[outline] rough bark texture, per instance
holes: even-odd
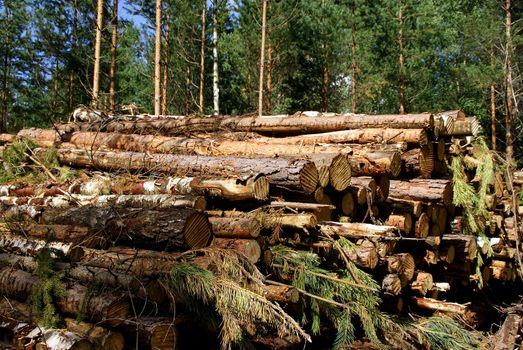
[[[57,153],[61,162],[69,165],[83,167],[92,167],[109,170],[152,171],[167,173],[180,176],[212,176],[241,179],[245,180],[256,175],[264,175],[272,185],[286,188],[303,190],[307,193],[311,193],[318,187],[318,172],[314,163],[304,160],[293,160],[264,158],[214,157],[179,155],[148,154],[129,152],[109,152],[99,151],[92,153],[77,149],[72,150],[58,149]]]
[[[408,181],[402,181],[390,180],[390,196],[395,198],[419,201],[441,203],[446,205],[450,205],[452,201],[452,185],[449,180],[421,179],[416,179]]]

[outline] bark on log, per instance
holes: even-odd
[[[429,298],[417,297],[413,297],[412,299],[415,305],[420,308],[436,311],[448,313],[455,313],[463,315],[468,311],[468,306],[456,303],[441,301]]]
[[[400,129],[413,128],[434,128],[434,116],[430,114],[382,115],[348,114],[341,114],[310,112],[304,112],[299,114],[278,116],[264,116],[252,118],[251,116],[241,117],[206,118],[144,118],[127,121],[123,120],[115,120],[107,123],[102,130],[109,132],[134,133],[136,132],[141,134],[148,133],[170,135],[176,135],[188,133],[194,131],[201,132],[221,130],[257,132],[264,134],[283,136],[351,129],[367,128],[388,126]]]
[[[212,226],[212,230],[215,237],[222,238],[255,238],[259,236],[263,224],[258,220],[254,218],[249,218],[239,217],[235,218],[227,217],[209,217],[209,220]]]
[[[123,349],[125,341],[123,335],[119,332],[84,322],[77,322],[76,320],[69,318],[65,318],[65,325],[68,330],[76,334],[89,340],[94,345],[95,349],[108,350],[119,350]]]
[[[95,348],[91,342],[83,337],[73,332],[67,330],[46,328],[41,326],[38,326],[30,332],[24,337],[24,343],[35,344],[35,349],[38,350],[56,349],[67,350],[94,350]]]
[[[285,209],[294,211],[305,212],[310,212],[314,213],[318,221],[330,221],[332,217],[332,213],[336,206],[326,204],[304,203],[296,202],[272,201],[266,208]]]
[[[121,240],[127,240],[146,246],[162,244],[169,249],[176,248],[201,248],[207,246],[212,235],[210,224],[206,216],[202,213],[190,208],[176,208],[176,210],[163,209],[159,210],[144,210],[136,208],[108,208],[81,207],[68,209],[46,208],[42,211],[40,222],[48,224],[59,224],[85,226],[92,230],[107,233],[109,238],[117,237]]]
[[[405,213],[400,215],[394,214],[396,215],[390,215],[387,219],[384,224],[389,226],[393,226],[398,228],[399,230],[407,235],[409,235],[411,231],[413,226],[413,222],[412,217],[409,213]]]
[[[330,222],[321,222],[319,225],[319,231],[331,235],[342,237],[359,238],[365,238],[369,236],[397,236],[397,228],[392,226],[385,226],[362,223],[348,223]]]
[[[214,217],[220,217],[229,220],[222,220],[225,222],[234,219],[241,219],[249,221],[255,221],[261,223],[262,228],[271,230],[280,227],[291,228],[300,230],[314,228],[318,222],[316,215],[308,213],[300,213],[290,214],[278,212],[266,211],[258,210],[251,212],[232,211],[212,210],[205,213]],[[240,238],[250,238],[248,237],[237,237]],[[223,237],[226,238],[233,238],[231,237]]]
[[[128,319],[121,325],[120,329],[130,344],[135,344],[140,349],[146,349],[171,350],[176,348],[177,340],[177,335],[175,325],[171,319],[165,318],[143,317]]]
[[[60,312],[72,315],[77,315],[82,309],[82,304],[85,305],[85,316],[88,321],[102,322],[109,326],[115,326],[123,322],[128,315],[130,310],[128,303],[123,297],[108,293],[104,293],[96,295],[91,295],[87,288],[79,285],[66,288],[64,296],[57,298],[56,303]],[[8,267],[0,270],[0,293],[23,300],[27,299],[35,288],[41,283],[41,278],[26,272]],[[85,304],[84,299],[88,301]]]
[[[509,350],[516,349],[517,345],[518,337],[518,333],[520,332],[523,325],[523,316],[519,314],[508,314],[505,319],[501,327],[495,334],[493,338],[492,350]]]
[[[82,167],[92,167],[107,170],[151,171],[160,172],[181,176],[211,176],[231,178],[245,180],[253,176],[261,175],[266,177],[272,185],[295,190],[302,190],[309,194],[313,192],[318,186],[318,171],[314,163],[304,160],[289,160],[281,158],[260,158],[218,157],[165,154],[146,154],[134,152],[121,152],[99,151],[91,152],[79,149],[57,149],[57,155],[62,163],[73,166]],[[42,152],[42,149],[36,149],[36,153]]]
[[[381,152],[368,153],[364,156],[348,156],[352,172],[354,176],[377,176],[388,175],[396,178],[401,172],[402,168],[402,163],[400,153],[395,151],[383,151]]]
[[[419,201],[404,200],[390,197],[384,204],[391,207],[393,212],[398,213],[407,213],[412,214],[413,218],[419,218],[422,213],[423,207],[423,203]]]
[[[250,261],[254,264],[258,262],[261,256],[261,248],[259,244],[256,240],[250,239],[240,239],[218,238],[214,238],[210,246],[218,247],[224,249],[231,249],[242,254]]]
[[[419,149],[419,148],[410,150],[402,154],[401,155],[403,165],[404,173],[403,171],[404,177],[416,177],[421,176],[421,178],[431,178],[432,173],[434,169],[434,163],[433,154],[430,148],[426,147]]]
[[[16,235],[13,235],[3,231],[0,235],[0,246],[3,251],[19,254],[35,256],[43,249],[49,249],[51,252],[51,256],[56,257],[57,255],[54,251],[59,252],[60,255],[75,261],[79,260],[83,255],[84,249],[69,243],[53,242],[32,238],[31,239]]]
[[[380,176],[376,178],[377,187],[376,198],[379,202],[384,201],[389,197],[390,191],[390,180],[389,176]]]
[[[351,143],[365,144],[370,143],[383,143],[387,144],[403,142],[423,147],[427,146],[429,142],[429,138],[425,129],[403,129],[381,128],[362,128],[364,129],[347,130],[313,134],[308,134],[284,138],[280,138],[268,141],[272,143],[283,144],[305,145]]]
[[[390,180],[390,196],[396,198],[411,200],[417,200],[419,201],[441,203],[445,205],[450,205],[452,202],[452,183],[448,180],[422,179],[415,179],[407,181],[402,181]]]

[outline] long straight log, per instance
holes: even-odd
[[[255,238],[259,236],[263,224],[257,218],[243,217],[209,217],[209,220],[212,226],[213,236],[221,238]]]
[[[328,222],[321,222],[319,225],[319,231],[327,234],[342,237],[361,238],[365,238],[369,236],[397,236],[398,229],[393,226],[387,226],[377,225],[362,223],[350,223]]]
[[[402,142],[419,146],[424,147],[429,144],[429,138],[425,129],[395,129],[382,127],[384,128],[373,128],[350,130],[337,131],[318,134],[309,134],[284,138],[274,139],[272,143],[300,145],[298,144],[310,145],[335,143],[357,143],[361,144],[372,143],[384,143],[388,144]]]
[[[351,129],[367,128],[388,126],[400,129],[409,128],[434,128],[434,116],[430,114],[382,115],[348,114],[342,114],[311,112],[304,112],[299,114],[278,116],[244,117],[200,118],[142,118],[128,121],[124,120],[115,120],[105,124],[103,130],[110,132],[133,133],[161,133],[167,135],[176,135],[196,131],[200,132],[220,130],[241,131],[252,131],[260,133],[281,136]]]
[[[32,238],[25,238],[21,236],[11,234],[3,231],[0,235],[0,246],[4,252],[8,252],[33,256],[35,256],[44,249],[50,249],[52,256],[56,256],[55,252],[59,252],[59,254],[75,261],[81,258],[84,253],[84,249],[69,243],[53,242],[48,242],[44,240]]]
[[[84,300],[88,300],[85,306],[85,316],[88,321],[102,322],[110,326],[115,326],[122,323],[129,314],[130,309],[127,301],[123,298],[114,294],[108,293],[104,293],[88,297],[89,292],[87,288],[79,285],[75,285],[65,289],[65,295],[57,297],[56,301],[59,310],[64,313],[76,316],[81,311]],[[30,296],[32,292],[41,282],[40,278],[29,273],[8,267],[0,270],[0,292],[11,297],[18,298],[24,300]]]
[[[57,155],[61,162],[69,165],[83,167],[91,167],[108,170],[150,171],[161,172],[181,176],[211,176],[235,178],[243,180],[255,175],[265,175],[272,185],[292,189],[302,190],[310,194],[318,187],[318,172],[314,163],[304,160],[290,160],[279,158],[255,158],[257,159],[234,157],[213,157],[167,154],[146,154],[134,152],[121,152],[99,151],[91,152],[79,149],[57,149]],[[37,154],[42,150],[36,150]]]
[[[328,204],[307,203],[295,202],[277,201],[273,201],[265,208],[272,209],[281,209],[293,211],[306,212],[312,212],[316,217],[318,221],[330,221],[332,217],[332,212],[336,207],[332,205]]]
[[[58,208],[35,208],[40,212],[38,220],[41,224],[56,225],[67,225],[85,227],[89,228],[90,232],[105,232],[107,239],[130,240],[135,244],[152,245],[162,244],[168,249],[179,248],[200,248],[208,245],[211,235],[211,227],[206,216],[202,213],[191,208],[176,208],[176,210],[166,209],[151,210],[135,208],[102,208],[94,207]],[[13,218],[19,221],[32,220],[27,215],[14,213]]]
[[[449,206],[452,202],[452,188],[450,180],[420,179],[414,179],[407,181],[402,181],[390,180],[390,190],[389,195],[395,198],[419,201],[441,203]]]
[[[430,310],[448,313],[455,313],[463,315],[468,311],[468,306],[456,303],[441,301],[429,298],[413,297],[412,299],[417,307]]]

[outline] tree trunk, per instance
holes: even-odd
[[[258,116],[261,117],[263,112],[263,93],[264,81],[265,51],[266,22],[267,0],[262,0],[262,24],[261,33],[260,56],[260,63],[259,86],[258,110]]]
[[[512,161],[514,155],[513,144],[513,121],[517,115],[517,106],[514,105],[514,92],[512,74],[512,55],[513,51],[512,38],[512,0],[505,0],[504,8],[505,14],[505,36],[506,40],[505,47],[506,52],[505,61],[505,81],[506,97],[505,95],[506,111],[505,125],[506,133],[506,156],[508,162]]]
[[[164,42],[163,53],[163,76],[161,98],[162,96],[161,107],[161,114],[166,116],[167,112],[167,97],[168,83],[169,61],[169,51],[170,45],[169,47],[170,33],[169,26],[170,18],[169,11],[166,11],[165,26]]]
[[[200,76],[199,97],[199,110],[200,114],[204,114],[204,86],[205,74],[204,76],[205,70],[205,55],[206,33],[206,0],[202,0],[201,26],[201,39],[200,62],[200,67],[199,72]]]
[[[302,190],[309,195],[318,187],[318,174],[316,166],[312,162],[304,160],[292,160],[272,158],[209,157],[199,156],[152,154],[146,155],[142,153],[126,152],[106,152],[98,151],[94,153],[76,149],[58,149],[57,154],[61,162],[65,164],[82,167],[94,167],[107,170],[126,170],[135,171],[152,170],[159,172],[189,176],[225,176],[241,180],[250,178],[253,174],[266,176],[271,185],[294,190]]]
[[[271,95],[272,91],[272,82],[273,60],[273,47],[269,42],[269,45],[267,51],[267,74],[266,83],[265,106],[265,111],[270,115],[272,111]],[[269,2],[269,12],[271,8],[271,5]],[[269,34],[270,36],[270,31]]]
[[[427,202],[440,203],[447,205],[452,204],[452,183],[448,180],[424,179],[412,179],[414,180],[404,181],[390,180],[390,191],[389,193],[390,197],[402,199]]]
[[[406,86],[405,77],[404,47],[404,10],[403,1],[399,0],[399,12],[398,16],[399,26],[398,42],[399,48],[399,114],[406,114],[405,103],[405,90]]]
[[[356,46],[356,2],[357,1],[353,0],[351,8],[352,19],[351,34],[351,67],[352,71],[351,82],[351,112],[356,114],[357,98],[357,82],[358,77],[357,73]]]
[[[467,312],[468,308],[467,306],[456,303],[441,301],[429,298],[413,297],[412,299],[417,307],[425,309],[447,313],[455,313],[463,315]]]
[[[213,115],[217,116],[220,112],[219,111],[219,82],[218,59],[218,20],[217,16],[218,8],[218,0],[213,0],[213,9],[212,13],[213,29],[213,82]]]
[[[111,60],[109,80],[110,80],[109,92],[110,104],[110,112],[114,113],[116,106],[116,79],[117,51],[118,29],[118,0],[113,0],[113,9],[112,26],[111,49]]]
[[[98,108],[99,104],[99,89],[100,71],[101,49],[102,32],[103,22],[103,0],[97,0],[97,14],[96,29],[95,48],[94,61],[93,80],[92,103],[93,108]]]
[[[195,118],[191,117],[177,118],[146,118],[127,121],[112,121],[104,124],[102,129],[97,131],[128,133],[167,135],[177,135],[189,133],[213,132],[219,130],[254,132],[276,136],[300,135],[305,134],[348,130],[354,132],[358,129],[380,129],[385,130],[394,129],[387,134],[382,136],[382,140],[374,140],[386,143],[395,143],[402,142],[408,136],[401,136],[405,134],[410,135],[413,131],[402,129],[432,129],[434,125],[434,117],[430,113],[398,115],[399,114],[387,115],[341,114],[310,112],[304,112],[296,115],[262,116],[254,118],[250,116],[215,118]],[[92,128],[92,124],[85,126]]]
[[[282,209],[286,209],[295,212],[297,211],[302,212],[312,212],[316,217],[318,221],[330,221],[332,217],[332,213],[335,208],[333,205],[324,204],[308,203],[293,202],[277,201],[272,201],[266,208]]]
[[[161,39],[162,17],[162,0],[156,0],[156,7],[155,14],[156,12],[155,41],[155,54],[154,87],[154,112],[155,116],[159,116],[161,113]]]
[[[408,213],[404,213],[400,215],[396,214],[392,215],[390,215],[384,223],[385,225],[397,227],[401,232],[407,235],[409,235],[413,227],[413,223],[412,216]]]
[[[78,19],[77,0],[74,0],[72,6],[73,18],[72,22],[71,45],[71,57],[74,58],[76,57],[77,41],[77,25]],[[69,114],[73,112],[74,96],[74,86],[75,70],[69,67],[68,88],[68,104],[67,113]]]
[[[496,100],[495,102],[496,94],[496,86],[492,83],[489,88],[490,90],[490,106],[491,128],[491,138],[492,150],[495,151],[497,150],[497,127],[496,104]],[[491,49],[491,57],[492,67],[494,64],[494,45]]]

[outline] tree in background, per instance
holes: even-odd
[[[111,58],[110,73],[109,77],[110,85],[109,90],[110,106],[109,108],[111,112],[114,112],[116,108],[116,78],[117,56],[117,51],[118,29],[118,0],[113,0],[113,15],[111,21],[112,28],[111,45]]]
[[[100,72],[101,50],[102,35],[103,19],[103,0],[97,0],[97,6],[96,29],[95,27],[96,35],[95,43],[94,62],[93,78],[92,99],[92,106],[97,109],[99,105],[99,90]]]

